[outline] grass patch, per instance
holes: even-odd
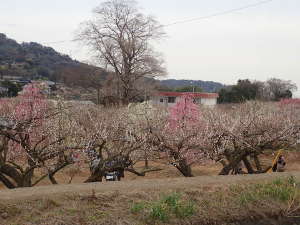
[[[13,205],[9,205],[1,204],[0,202],[0,215],[6,214],[9,217],[13,217],[18,215],[22,212],[21,211],[17,206]]]
[[[46,198],[47,199],[43,199],[39,201],[38,202],[39,206],[38,207],[39,210],[49,210],[60,207],[62,205],[56,201],[55,200]]]
[[[122,225],[147,225],[170,224],[174,225],[185,224],[216,224],[220,225],[239,224],[270,224],[268,219],[277,220],[279,225],[300,224],[300,185],[293,177],[264,182],[260,180],[258,183],[247,183],[243,182],[238,185],[211,185],[209,191],[207,187],[187,188],[178,192],[173,191],[165,193],[154,191],[145,192],[123,193],[117,194],[110,192],[105,194],[91,195],[88,192],[83,195],[71,198],[67,196],[51,198],[42,198],[38,200],[24,201],[12,204],[6,204],[0,203],[0,224],[25,224],[38,225],[42,224],[53,225],[61,224],[68,225],[97,224],[113,225],[117,224]],[[293,224],[280,219],[292,219]],[[266,223],[259,223],[259,221],[266,219]]]
[[[187,200],[183,200],[181,193],[172,193],[167,195],[162,195],[160,199],[156,201],[140,202],[133,204],[131,208],[131,212],[135,214],[142,214],[146,216],[146,218],[153,220],[158,220],[162,222],[167,222],[173,217],[177,218],[182,219],[192,216],[196,211],[194,202]]]
[[[155,221],[171,224],[190,217],[195,218],[201,218],[200,221],[209,221],[213,223],[221,221],[232,221],[233,218],[238,219],[248,218],[250,211],[252,217],[265,217],[262,215],[276,214],[286,216],[295,216],[300,209],[300,183],[299,185],[293,176],[286,179],[277,179],[264,183],[236,185],[222,188],[215,191],[207,193],[199,192],[193,195],[186,193],[174,193],[162,195],[156,200],[143,201],[134,203],[131,208],[131,212],[135,215],[146,220],[150,224],[156,224]],[[182,196],[188,196],[194,200],[186,200]]]
[[[252,203],[257,203],[261,201],[275,201],[281,203],[287,203],[293,199],[300,197],[299,186],[294,177],[290,177],[287,179],[277,179],[271,182],[266,183],[262,184],[253,184],[245,187],[237,186],[232,186],[230,190],[235,194],[235,200],[243,206],[244,205]]]
[[[66,210],[65,208],[65,212],[66,212],[70,215],[74,215],[78,214],[79,210],[75,208],[67,208]]]
[[[132,207],[131,208],[131,212],[135,214],[135,213],[139,213],[140,212],[146,208],[146,204],[143,202],[139,203],[134,203]]]

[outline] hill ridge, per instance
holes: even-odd
[[[176,88],[186,86],[195,86],[199,87],[204,90],[202,91],[209,92],[218,92],[221,88],[225,87],[225,85],[221,83],[212,81],[194,80],[184,79],[165,79],[167,80],[162,80],[160,81],[161,85],[165,86],[169,88]]]

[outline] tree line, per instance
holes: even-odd
[[[288,81],[274,78],[271,78],[265,82],[257,81],[251,81],[248,79],[242,80],[238,80],[237,84],[224,88],[219,91],[219,96],[218,103],[239,103],[244,102],[250,100],[276,101],[287,98],[292,98],[293,92],[297,90],[297,86],[292,81]]]

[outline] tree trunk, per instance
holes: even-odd
[[[99,106],[100,102],[100,88],[97,88],[97,103]]]
[[[96,171],[90,175],[90,177],[85,181],[83,182],[85,183],[100,182],[102,182],[102,179],[104,175],[104,172],[98,170]]]
[[[185,159],[181,159],[183,160],[180,160],[178,164],[174,164],[174,165],[179,171],[183,176],[188,177],[193,177],[191,167],[192,166],[188,165]]]
[[[149,167],[149,163],[147,153],[145,153],[144,166],[145,169],[148,169]]]
[[[147,169],[149,168],[149,162],[147,158],[145,160],[145,164],[144,168]]]
[[[254,161],[257,169],[258,171],[262,171],[262,168],[259,160],[258,155],[255,155],[254,157]]]
[[[54,177],[54,175],[53,174],[49,174],[48,176],[50,181],[51,181],[52,184],[57,185],[58,183]]]
[[[255,172],[252,167],[252,166],[247,157],[248,156],[244,156],[243,159],[244,164],[247,169],[248,173],[251,174],[255,173]]]
[[[24,175],[23,176],[23,187],[32,187],[32,179],[34,175],[35,162],[31,159],[29,157],[28,162],[29,167],[26,170]]]
[[[0,180],[7,188],[12,189],[16,188],[16,186],[7,178],[2,174],[0,172]]]
[[[24,175],[23,179],[23,183],[22,187],[32,187],[32,180],[33,174],[33,170],[30,172],[25,175]]]
[[[230,163],[228,164],[222,168],[222,169],[219,173],[219,175],[229,175],[230,171],[234,168],[232,164],[233,163]]]
[[[23,187],[23,178],[22,174],[19,173],[18,170],[11,166],[7,164],[3,164],[0,169],[0,173],[2,176],[2,178],[6,176],[7,177],[8,177],[12,180],[13,180],[16,185],[15,184],[15,188],[19,187]],[[5,181],[6,183],[8,182],[6,181]],[[5,180],[4,178],[3,180]],[[10,184],[9,186],[11,186]]]
[[[245,153],[243,154],[237,155],[234,159],[231,157],[227,156],[227,158],[229,162],[228,164],[223,167],[219,174],[220,175],[229,175],[230,171],[234,169],[242,160],[245,155]]]
[[[56,168],[52,171],[50,171],[49,176],[48,174],[49,180],[50,180],[52,184],[58,184],[58,183],[55,178],[55,176],[54,178],[55,174],[65,167],[71,164],[72,163],[67,160],[65,158],[64,161],[61,162],[56,165]]]

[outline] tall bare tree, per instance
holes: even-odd
[[[263,90],[264,98],[268,100],[272,100],[277,101],[283,98],[291,98],[294,91],[297,91],[297,87],[296,84],[291,81],[287,80],[283,80],[275,78],[268,79],[265,83]]]
[[[125,104],[134,100],[137,87],[137,81],[145,77],[154,77],[162,75],[165,73],[163,65],[163,61],[160,54],[155,52],[151,44],[163,37],[164,33],[161,26],[153,17],[144,15],[139,11],[135,1],[125,0],[110,0],[103,3],[98,7],[94,9],[94,19],[88,21],[82,24],[78,37],[79,40],[84,41],[94,52],[99,64],[109,70],[113,70],[117,78],[117,88],[118,96]]]

